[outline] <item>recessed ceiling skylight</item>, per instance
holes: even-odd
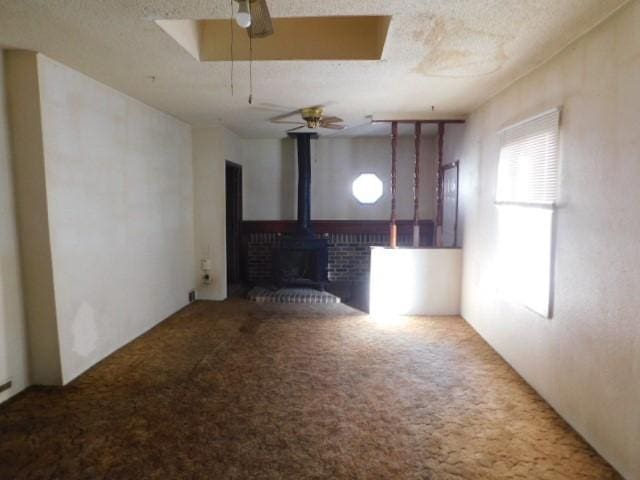
[[[333,16],[331,17],[307,17],[273,18],[274,34],[265,38],[252,39],[253,60],[380,60],[382,56],[391,18],[390,16]],[[195,20],[185,19],[181,20],[156,20],[159,26],[195,58],[201,61],[229,61],[231,57],[231,28],[229,19]],[[233,60],[250,60],[250,47],[247,32],[232,21],[233,37]]]

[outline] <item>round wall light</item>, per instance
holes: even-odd
[[[362,173],[352,182],[352,192],[354,196],[360,203],[367,204],[372,204],[378,201],[383,196],[383,183],[378,176],[372,173]]]

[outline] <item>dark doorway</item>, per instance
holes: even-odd
[[[240,240],[242,216],[242,166],[226,160],[225,170],[226,192],[226,226],[227,272],[227,281],[228,285],[237,285],[242,283]]]

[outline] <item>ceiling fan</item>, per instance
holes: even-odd
[[[340,118],[335,116],[324,116],[324,112],[323,107],[318,106],[303,108],[299,110],[275,117],[270,120],[272,123],[291,124],[300,125],[287,131],[292,132],[303,128],[314,129],[321,128],[337,130],[341,130],[345,128],[345,125],[339,124],[344,121]],[[285,120],[295,114],[299,114],[303,121],[291,121]]]
[[[272,21],[267,5],[266,0],[234,0],[239,4],[237,13],[235,15],[235,20],[239,26],[246,29],[250,38],[263,38],[273,34],[274,32]]]

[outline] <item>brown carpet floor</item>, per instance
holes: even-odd
[[[120,350],[64,388],[32,388],[0,407],[0,478],[75,479],[607,479],[620,478],[564,421],[495,354],[463,320],[454,318],[412,318],[393,325],[381,325],[344,305],[298,306],[258,305],[240,299],[220,303],[198,301]]]

